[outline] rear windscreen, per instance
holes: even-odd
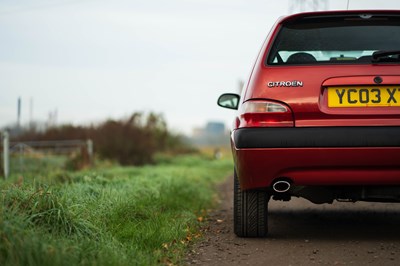
[[[294,64],[298,65],[323,64],[371,64],[373,53],[379,51],[390,51],[394,52],[379,58],[380,62],[400,63],[400,16],[376,14],[355,14],[349,15],[307,17],[288,22],[283,24],[273,44],[265,61],[266,65],[279,65]]]

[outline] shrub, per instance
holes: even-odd
[[[96,153],[102,159],[116,160],[122,165],[142,165],[156,162],[154,158],[155,153],[164,152],[176,155],[177,154],[190,153],[196,151],[184,141],[183,137],[172,133],[168,130],[166,122],[161,115],[151,113],[147,115],[140,113],[135,113],[127,119],[117,120],[108,120],[96,126],[89,126],[85,127],[81,126],[66,125],[54,128],[51,128],[44,132],[27,132],[17,138],[18,141],[31,140],[60,140],[83,139],[92,139],[94,143],[94,148]],[[80,169],[86,166],[80,163],[78,156],[71,159],[67,165],[67,169]]]

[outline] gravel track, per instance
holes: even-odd
[[[233,232],[233,198],[233,177],[230,177],[220,188],[220,208],[209,215],[207,225],[204,229],[204,240],[193,246],[186,259],[186,265],[303,265],[400,265],[400,204],[378,203],[367,203],[363,202],[349,203],[336,202],[332,204],[315,205],[303,199],[294,198],[288,202],[269,201],[269,237],[264,239],[240,238],[236,237]]]

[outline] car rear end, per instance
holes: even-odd
[[[281,19],[267,38],[241,97],[232,137],[232,144],[237,182],[241,193],[256,191],[279,200],[288,200],[293,196],[304,197],[316,203],[328,203],[334,200],[400,201],[400,11],[335,11],[298,14]],[[242,236],[252,236],[240,226],[236,233]]]

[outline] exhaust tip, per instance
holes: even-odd
[[[275,192],[280,193],[284,193],[290,190],[291,185],[288,181],[280,180],[275,182],[272,187]]]

